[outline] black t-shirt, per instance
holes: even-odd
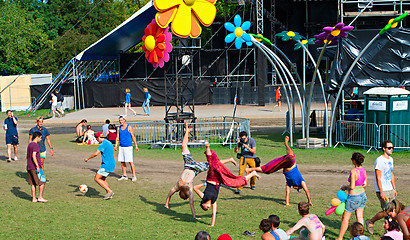
[[[204,195],[201,202],[203,203],[209,200],[211,200],[211,204],[215,203],[218,197],[219,191],[219,185],[215,185],[213,184],[207,183],[206,190],[205,188]]]
[[[63,100],[63,95],[59,92],[55,94],[57,98],[57,102],[62,102]]]

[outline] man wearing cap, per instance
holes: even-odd
[[[115,193],[109,188],[108,182],[106,180],[110,173],[114,172],[115,168],[114,149],[112,143],[105,139],[102,132],[97,132],[95,135],[97,140],[100,144],[96,152],[89,157],[84,159],[85,163],[91,158],[95,157],[101,153],[102,160],[100,169],[97,172],[94,179],[99,185],[105,189],[107,193],[104,197],[104,200],[110,200]]]

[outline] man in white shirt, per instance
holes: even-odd
[[[385,208],[386,202],[390,202],[396,198],[397,194],[395,182],[395,177],[393,171],[393,159],[391,155],[394,149],[392,141],[388,140],[384,140],[382,144],[383,154],[376,159],[374,164],[375,172],[375,191],[381,205],[382,211],[378,213],[371,219],[366,220],[366,224],[367,230],[370,234],[374,234],[373,227],[374,223],[380,219],[381,219],[388,215],[382,210]]]

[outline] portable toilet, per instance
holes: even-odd
[[[392,141],[395,147],[408,147],[410,143],[410,138],[409,134],[410,130],[410,114],[409,107],[410,91],[400,88],[379,87],[375,87],[364,92],[365,99],[364,120],[367,123],[376,123],[379,127],[380,142],[388,139]]]

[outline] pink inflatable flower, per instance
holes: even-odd
[[[170,27],[163,28],[159,27],[154,19],[144,30],[145,35],[143,36],[142,40],[144,44],[142,48],[145,53],[146,59],[155,67],[159,66],[161,69],[164,65],[164,63],[169,61],[169,54],[172,50],[172,46],[170,42],[172,38],[172,34],[168,31]]]

